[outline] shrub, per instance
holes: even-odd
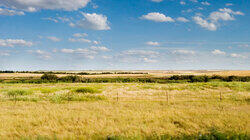
[[[43,80],[54,81],[58,80],[58,77],[54,74],[50,74],[46,73],[42,75],[41,78]]]
[[[82,88],[78,88],[74,90],[74,92],[79,93],[99,93],[99,91],[97,89],[89,87],[80,87]]]
[[[66,76],[58,79],[63,82],[74,82],[72,83],[77,82],[82,82],[82,78],[78,76],[74,76],[70,75],[72,76]]]

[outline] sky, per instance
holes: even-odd
[[[134,0],[0,0],[0,70],[112,70],[213,70],[250,70],[250,65],[250,0]]]

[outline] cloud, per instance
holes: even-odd
[[[223,12],[215,11],[217,12],[212,12],[209,17],[213,22],[216,22],[220,20],[228,21],[229,20],[235,20],[233,16],[228,12]]]
[[[209,29],[207,30],[213,31],[217,30],[217,25],[216,27],[215,23],[209,22],[208,21],[204,19],[199,16],[195,16],[194,18],[193,16],[193,20],[196,21],[194,22],[204,28]]]
[[[51,57],[50,53],[40,50],[30,50],[27,52],[34,54],[40,58],[46,60],[51,59]]]
[[[160,53],[155,51],[149,50],[125,50],[127,51],[120,52],[117,58],[117,60],[120,60],[121,62],[130,63],[141,63],[139,62],[148,63],[152,63],[158,61],[154,59],[158,58]]]
[[[187,3],[183,1],[180,1],[180,2],[181,5],[185,5]]]
[[[56,23],[58,23],[58,20],[54,18],[49,17],[47,18],[41,18],[44,20],[52,21]]]
[[[227,3],[224,5],[229,6],[233,6],[233,4],[231,3]]]
[[[214,22],[216,22],[220,20],[227,21],[231,20],[235,20],[234,15],[243,15],[245,14],[239,11],[236,11],[236,12],[228,8],[223,8],[225,9],[219,9],[219,11],[214,12],[210,13],[209,18],[211,20]]]
[[[209,6],[211,4],[206,1],[205,2],[201,2],[202,5],[206,5]]]
[[[186,22],[184,23],[189,22],[189,20],[183,17],[179,17],[175,20],[182,22]]]
[[[159,46],[161,44],[158,42],[148,41],[150,42],[146,42],[147,45],[154,46]]]
[[[159,2],[157,3],[164,1],[162,0],[150,0],[153,2]]]
[[[143,17],[139,17],[142,19],[149,20],[157,22],[174,22],[174,19],[170,18],[172,17],[166,16],[164,14],[156,12],[151,12],[153,13],[149,13],[146,15],[141,16]]]
[[[0,55],[1,56],[9,56],[11,55],[7,52],[2,52],[1,50]]]
[[[96,57],[93,55],[97,54],[97,52],[89,50],[90,49],[87,49],[83,48],[85,49],[80,48],[76,49],[75,50],[73,49],[62,49],[61,52],[71,54],[78,54],[76,55],[81,56],[88,59],[93,59]]]
[[[26,41],[22,39],[5,39],[7,40],[0,39],[0,47],[10,47],[21,46],[25,46],[29,47],[33,45],[33,43],[29,41]]]
[[[69,38],[68,40],[71,42],[79,42],[88,43],[92,43],[96,45],[100,44],[101,43],[95,40],[92,41],[88,39],[87,39],[83,37],[87,37],[89,35],[86,33],[77,33],[73,34],[73,36],[75,38]]]
[[[190,50],[176,50],[172,51],[173,54],[184,55],[193,55],[196,53],[194,51]]]
[[[248,44],[241,44],[239,45],[238,46],[238,47],[243,48],[250,48],[250,45]]]
[[[22,11],[18,11],[9,9],[6,9],[0,8],[0,15],[12,16],[17,15],[22,16],[20,15],[24,15],[26,14]]]
[[[34,12],[42,9],[55,10],[59,10],[72,11],[77,10],[86,6],[90,1],[91,0],[1,0],[0,2],[0,6],[1,5],[5,7],[21,10],[29,12]]]
[[[233,53],[229,55],[234,58],[243,58],[243,59],[247,58],[247,57],[240,54]]]
[[[92,41],[94,42],[92,43],[97,45],[101,43],[98,41]]]
[[[226,55],[226,53],[220,50],[216,49],[211,52],[211,53],[215,55]]]
[[[154,63],[159,62],[157,60],[153,59],[151,59],[146,57],[142,59],[144,60],[143,61],[147,63]]]
[[[219,11],[217,11],[210,13],[209,18],[212,22],[218,22],[220,20],[226,21],[235,20],[234,15],[243,15],[245,14],[239,11],[234,11],[228,8],[223,8],[225,9],[219,9]]]
[[[69,41],[72,42],[80,42],[87,43],[91,43],[93,41],[83,38],[69,38]]]
[[[107,47],[103,46],[98,46],[100,47],[96,46],[92,46],[89,48],[95,51],[102,51],[107,52],[105,51],[110,51]]]
[[[191,0],[189,1],[197,3],[199,1],[197,0]]]
[[[61,52],[66,53],[74,53],[75,50],[71,49],[62,49]]]
[[[85,18],[79,21],[74,25],[71,26],[75,26],[86,29],[99,30],[109,30],[111,29],[109,25],[108,24],[108,20],[106,16],[105,15],[93,13],[94,14],[86,13],[82,13],[82,14],[84,17]]]
[[[50,36],[46,38],[54,42],[58,42],[62,40],[61,39],[53,36]]]
[[[130,55],[145,56],[152,56],[160,54],[159,53],[154,51],[146,50],[129,50],[127,51],[123,51],[122,54],[126,55]]]
[[[78,38],[82,37],[85,37],[89,35],[86,33],[76,33],[72,35],[75,37],[80,37]]]
[[[90,48],[86,48],[70,49],[61,49],[61,52],[64,53],[77,55],[88,59],[94,59],[97,54],[99,54],[99,52],[105,52],[110,50],[107,47],[103,46],[91,46]]]
[[[207,30],[213,31],[217,30],[217,28],[220,24],[219,25],[219,21],[228,21],[235,20],[234,16],[237,15],[243,15],[245,14],[239,11],[234,11],[228,8],[223,8],[225,9],[220,9],[217,11],[210,13],[209,17],[206,19],[204,19],[200,16],[202,15],[197,15],[193,17],[194,22],[204,28],[209,29]]]

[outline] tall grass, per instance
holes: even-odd
[[[87,83],[26,84],[0,84],[1,90],[0,96],[1,100],[0,105],[0,139],[104,139],[166,139],[249,139],[250,130],[249,123],[249,115],[250,111],[249,101],[250,97],[248,89],[250,83],[234,82],[213,82],[209,83],[174,83],[168,84],[146,83],[105,83],[101,84]],[[13,100],[9,100],[8,92],[15,91],[16,88],[23,92],[16,92],[12,95],[17,95],[17,101],[13,107]],[[42,93],[42,89],[58,89],[54,91]],[[31,102],[31,99],[37,99],[37,102]],[[32,91],[32,94],[23,93],[26,92]],[[220,93],[222,93],[222,100],[220,100]],[[119,100],[116,100],[117,95],[119,95]],[[96,92],[95,90],[101,91],[101,93]],[[19,102],[19,98],[24,100]]]

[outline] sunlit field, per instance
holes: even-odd
[[[211,82],[207,83],[170,83],[166,84],[148,83],[61,83],[35,84],[0,84],[0,135],[1,139],[99,139],[168,139],[172,138],[189,139],[215,138],[226,139],[230,138],[235,139],[249,139],[250,127],[249,123],[250,117],[250,82]]]

